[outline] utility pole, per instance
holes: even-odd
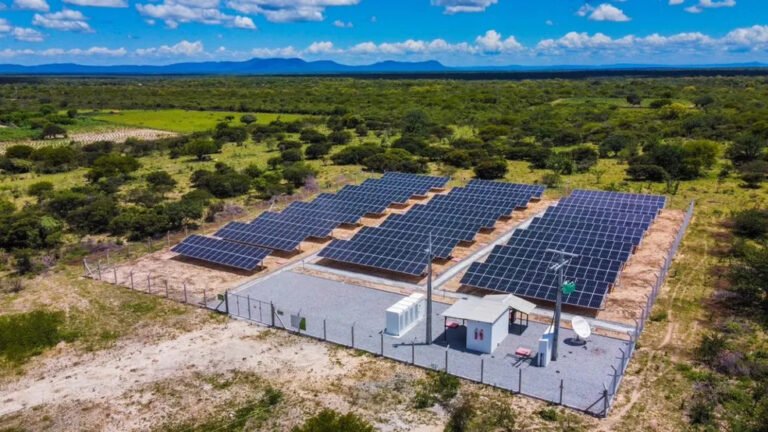
[[[432,338],[432,260],[433,256],[432,247],[432,235],[430,231],[427,251],[428,266],[427,291],[427,300],[426,323],[426,344],[431,346]]]
[[[549,267],[549,269],[558,273],[558,285],[556,289],[556,304],[554,316],[554,326],[553,345],[551,355],[551,360],[556,362],[558,355],[559,332],[561,317],[563,287],[565,283],[564,278],[564,269],[570,262],[574,258],[579,255],[554,249],[547,249],[546,252],[550,253],[554,253],[558,255],[558,262]]]

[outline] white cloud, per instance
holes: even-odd
[[[61,0],[66,3],[79,6],[94,7],[119,8],[124,8],[128,6],[127,0]]]
[[[13,7],[19,9],[39,11],[46,12],[50,10],[50,8],[46,0],[13,0]]]
[[[523,46],[518,42],[514,36],[510,36],[506,39],[502,40],[502,36],[494,30],[490,30],[485,33],[485,35],[479,36],[475,39],[475,43],[480,50],[487,53],[497,53],[515,51],[519,51],[523,49]]]
[[[231,27],[250,29],[257,29],[251,18],[242,16],[234,16],[223,13],[219,9],[219,0],[166,0],[162,3],[156,4],[151,3],[145,4],[137,4],[136,7],[140,14],[151,20],[162,20],[169,28],[174,29],[178,27],[179,23],[186,23],[195,22],[210,25],[224,25]]]
[[[554,24],[555,23],[551,20],[546,20],[545,23],[547,26],[553,26]]]
[[[679,5],[683,3],[684,3],[685,0],[669,0],[669,5]]]
[[[336,52],[335,48],[333,43],[328,41],[322,41],[320,42],[313,42],[305,51],[306,53],[311,54],[327,54],[331,53]]]
[[[0,33],[6,33],[11,31],[13,27],[11,25],[6,19],[0,18]]]
[[[233,27],[246,29],[250,29],[255,30],[257,28],[253,21],[250,17],[236,16],[232,23]]]
[[[43,14],[35,14],[33,20],[33,25],[55,30],[79,32],[91,32],[93,31],[87,22],[87,18],[81,12],[67,9],[65,9],[59,12]]]
[[[253,56],[259,58],[288,58],[297,57],[301,54],[294,48],[291,46],[286,47],[278,48],[255,48],[249,53]]]
[[[353,27],[353,23],[351,22],[345,22],[341,20],[335,20],[333,23],[334,26],[340,28],[351,28]]]
[[[589,19],[593,21],[625,22],[631,19],[620,9],[612,5],[604,3],[593,9],[589,15]]]
[[[42,42],[44,39],[43,34],[34,29],[28,28],[16,27],[10,32],[14,39],[18,41],[31,42]]]
[[[163,45],[159,47],[144,48],[136,49],[135,54],[141,57],[154,56],[161,56],[165,57],[172,56],[185,56],[189,57],[199,55],[204,53],[204,44],[200,41],[190,42],[186,40],[184,40],[174,45]]]
[[[448,14],[465,13],[472,13],[483,12],[490,6],[498,3],[498,0],[432,0],[431,3],[435,6],[439,6],[444,8],[444,13]]]
[[[699,0],[698,4],[685,8],[685,11],[690,13],[697,14],[702,12],[706,9],[718,8],[729,7],[733,7],[737,4],[735,0]]]
[[[268,21],[281,23],[303,21],[321,21],[325,19],[324,13],[327,7],[349,6],[357,5],[361,0],[229,0],[226,4],[228,8],[232,9],[245,14],[250,14],[263,15]]]

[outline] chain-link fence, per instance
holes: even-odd
[[[693,200],[689,205],[685,213],[683,221],[668,252],[650,293],[633,330],[628,333],[629,339],[627,350],[622,350],[616,366],[612,366],[611,378],[610,382],[606,384],[606,392],[607,406],[605,415],[607,415],[607,411],[612,405],[622,379],[626,372],[629,362],[635,351],[637,341],[644,329],[647,321],[650,316],[653,306],[667,278],[671,265],[693,217],[695,203]]]

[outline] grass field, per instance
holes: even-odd
[[[239,118],[246,113],[233,112],[203,111],[171,110],[133,110],[119,111],[115,110],[86,114],[97,120],[116,125],[135,127],[142,127],[182,133],[188,133],[212,129],[218,122],[225,121],[225,117],[230,116],[234,117],[233,125],[242,125]],[[255,113],[258,124],[267,124],[275,120],[294,121],[303,116],[292,114],[266,113]]]
[[[577,97],[573,98],[564,98],[558,99],[552,102],[552,105],[581,105],[585,104],[608,105],[624,108],[633,108],[624,98],[602,98]],[[642,99],[640,107],[645,108],[650,108],[651,103],[659,99],[650,98],[648,99]],[[680,99],[672,99],[672,103],[679,103],[692,109],[693,105],[690,101]]]

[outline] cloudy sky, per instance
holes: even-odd
[[[363,64],[383,60],[419,61],[432,58],[453,66],[516,64],[532,65],[637,63],[696,64],[754,61],[768,61],[768,1],[764,0],[287,0],[0,0],[0,63],[33,64],[63,62],[94,64],[163,64],[181,61],[238,60],[256,57],[299,57],[309,60],[330,59],[349,64]]]

